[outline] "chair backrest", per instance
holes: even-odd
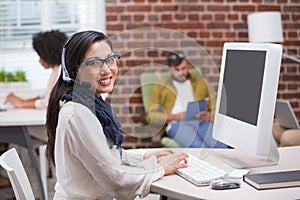
[[[141,88],[142,98],[143,102],[144,110],[147,111],[148,105],[148,103],[154,84],[164,78],[169,77],[170,77],[170,73],[168,72],[161,72],[157,71],[155,72],[145,72],[140,75]],[[190,73],[201,76],[202,74],[200,70],[195,68],[190,70]]]
[[[5,152],[0,156],[0,165],[6,170],[9,177],[9,179],[13,188],[13,190],[17,200],[34,200],[35,198],[29,181],[25,171],[23,165],[15,148],[12,148]]]

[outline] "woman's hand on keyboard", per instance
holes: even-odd
[[[177,169],[187,167],[188,165],[188,154],[184,153],[172,153],[172,154],[162,157],[158,159],[158,164],[163,167],[165,172],[164,175],[169,175],[174,173]]]
[[[158,151],[154,151],[146,152],[148,153],[144,154],[144,158],[143,156],[144,160],[145,160],[151,157],[151,156],[155,156],[157,159],[161,157],[169,155],[175,153],[171,150],[156,150]]]

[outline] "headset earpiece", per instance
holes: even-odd
[[[72,80],[70,77],[66,67],[65,60],[65,56],[66,48],[64,47],[62,51],[61,62],[62,71],[62,75],[63,81],[68,82],[66,83],[70,83]]]
[[[67,43],[68,43],[71,38],[66,42],[66,43],[63,48],[62,52],[61,61],[62,75],[63,81],[68,83],[73,82],[83,86],[84,87],[89,88],[91,87],[91,83],[87,82],[81,82],[71,78],[66,67],[65,58],[66,51],[66,47],[65,47]]]

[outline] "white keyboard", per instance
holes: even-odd
[[[188,162],[188,167],[179,169],[175,172],[179,175],[197,186],[204,186],[209,185],[211,181],[220,178],[224,177],[227,173],[227,172],[203,160],[199,159],[195,156],[189,155]]]

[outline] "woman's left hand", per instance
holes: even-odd
[[[169,155],[175,153],[171,150],[159,150],[157,151],[146,152],[148,153],[144,154],[144,157],[142,158],[146,159],[150,158],[152,156],[156,156],[154,157],[158,158]]]

